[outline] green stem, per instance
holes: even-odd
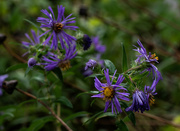
[[[141,65],[131,68],[124,72],[124,74],[125,74],[130,71],[133,70],[134,70],[138,69],[142,67],[142,65]]]

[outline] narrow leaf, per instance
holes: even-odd
[[[122,58],[123,68],[123,72],[124,72],[128,69],[127,62],[127,58],[125,48],[123,42],[122,44],[122,49],[123,55],[122,53],[123,59]]]
[[[27,67],[26,71],[25,72],[25,76],[30,72],[31,68]]]
[[[68,107],[73,108],[73,106],[71,102],[64,96],[61,96],[61,97],[55,100],[54,101],[54,102],[58,102]]]
[[[36,27],[39,31],[44,32],[40,27],[33,22],[27,19],[23,19],[26,21]]]
[[[60,68],[56,68],[52,70],[56,75],[63,84],[63,76]]]
[[[39,131],[44,125],[46,123],[50,121],[53,121],[54,119],[54,117],[52,116],[46,116],[48,117],[44,117],[39,119],[34,120],[31,124],[27,131]]]
[[[87,77],[85,78],[92,77],[103,77],[105,75],[99,74],[93,74]]]
[[[106,112],[102,114],[101,114],[97,117],[96,117],[95,121],[99,120],[100,118],[107,117],[115,117],[114,113],[113,115],[112,112]]]
[[[18,69],[27,68],[27,64],[25,63],[20,63],[22,64],[18,64],[11,66],[10,67],[6,69],[6,72],[14,71]]]
[[[36,100],[32,99],[30,100],[24,101],[19,104],[18,107],[19,108],[23,105],[27,103],[34,102]]]
[[[82,124],[84,125],[93,121],[96,117],[104,112],[105,111],[102,111],[97,113],[91,117],[86,121]]]
[[[82,112],[78,112],[69,116],[63,120],[66,122],[73,119],[78,117],[87,116],[88,112],[84,111],[80,111]]]
[[[118,131],[129,131],[128,128],[125,123],[121,120],[119,121],[117,121],[116,124],[118,127]]]
[[[128,115],[129,120],[130,119],[134,126],[136,125],[136,121],[135,116],[133,112],[130,112]]]

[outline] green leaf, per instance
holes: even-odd
[[[78,117],[87,116],[88,113],[89,115],[89,113],[85,111],[80,111],[82,112],[78,112],[71,115],[64,119],[65,123],[66,122],[73,119]]]
[[[96,117],[95,121],[99,120],[100,118],[107,117],[113,117],[117,116],[111,113],[113,112],[106,112],[102,114],[101,114],[97,117]]]
[[[27,131],[39,131],[39,129],[41,129],[44,125],[46,123],[50,121],[53,121],[55,118],[52,116],[46,116],[48,117],[44,117],[39,119],[34,120],[31,124]]]
[[[87,77],[85,78],[92,77],[103,77],[105,75],[99,74],[93,74]]]
[[[52,70],[56,75],[63,84],[63,76],[60,68],[56,68]]]
[[[88,91],[86,92],[80,93],[75,97],[77,98],[82,95],[87,94],[97,94],[101,92],[97,91]]]
[[[96,117],[104,112],[105,111],[102,111],[97,113],[91,117],[86,121],[82,124],[84,125],[93,121]]]
[[[123,66],[122,64],[123,70],[124,73],[128,68],[127,63],[127,58],[125,48],[123,42],[122,44],[122,49],[123,55],[122,53],[123,59],[122,60]]]
[[[108,68],[110,73],[114,73],[116,69],[115,65],[109,60],[104,60],[105,64],[105,67]]]
[[[23,19],[26,21],[36,27],[39,31],[44,32],[40,27],[40,26],[37,25],[33,22],[27,19]]]
[[[129,131],[128,128],[125,123],[121,120],[119,121],[117,121],[116,124],[118,127],[118,131]]]
[[[73,108],[73,106],[71,102],[64,96],[61,96],[61,97],[53,101],[54,102],[58,102],[68,107]]]
[[[92,94],[97,94],[101,92],[99,91],[88,91],[90,92],[86,92]]]
[[[93,104],[97,99],[96,97],[91,103],[90,106],[94,105]]]
[[[133,112],[129,112],[128,115],[129,120],[130,119],[134,126],[136,125],[136,121],[135,116]]]
[[[21,106],[27,103],[34,102],[36,100],[32,99],[30,100],[24,101],[19,104],[18,107],[19,109],[20,107]]]
[[[136,74],[132,79],[133,81],[136,80],[141,79],[149,74],[149,72],[145,71],[147,72],[144,72],[140,74]]]
[[[84,93],[80,93],[75,97],[77,98],[82,95],[87,94],[87,92],[82,92]]]
[[[7,116],[14,117],[14,114],[13,114],[9,112],[5,112],[2,116]]]
[[[30,68],[28,66],[25,72],[25,76],[31,71],[29,70],[33,70]]]
[[[20,63],[22,64],[18,64],[8,67],[6,70],[6,72],[14,71],[18,69],[27,68],[27,64],[25,63]]]

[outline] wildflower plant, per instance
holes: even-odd
[[[93,102],[91,103],[97,103],[94,100],[100,101],[103,105],[98,113],[90,117],[90,114],[86,112],[85,114],[89,119],[84,124],[101,118],[107,116],[113,117],[117,121],[118,128],[122,128],[118,126],[119,125],[125,125],[123,121],[124,116],[120,114],[128,115],[131,114],[130,120],[135,124],[135,116],[132,112],[142,112],[149,111],[155,102],[155,95],[157,95],[156,86],[161,79],[162,81],[162,76],[156,65],[159,59],[156,54],[148,53],[139,39],[137,42],[138,45],[134,45],[136,48],[134,53],[138,53],[137,58],[132,63],[132,67],[128,68],[125,48],[123,44],[122,45],[123,58],[122,63],[122,71],[117,70],[116,66],[109,60],[101,58],[103,54],[107,50],[105,45],[102,44],[99,37],[91,37],[87,34],[76,32],[76,35],[68,34],[64,31],[69,30],[75,32],[78,28],[76,25],[75,17],[71,14],[66,17],[65,15],[65,7],[58,5],[57,8],[57,14],[54,14],[53,10],[49,5],[48,10],[44,9],[40,11],[46,16],[44,17],[38,17],[37,20],[41,25],[38,31],[31,30],[31,35],[25,34],[27,41],[22,41],[22,47],[28,51],[22,56],[28,55],[29,58],[26,64],[27,68],[25,75],[27,75],[32,70],[44,72],[45,82],[41,85],[45,86],[48,85],[50,86],[45,93],[49,102],[52,107],[59,107],[57,112],[60,113],[60,105],[56,104],[58,102],[72,108],[73,107],[69,99],[65,97],[65,95],[69,96],[67,92],[62,92],[67,90],[63,89],[63,83],[72,85],[73,81],[69,83],[65,83],[64,76],[68,79],[67,77],[76,77],[75,69],[83,74],[90,79],[93,77],[94,81],[93,86],[89,91],[85,92]],[[48,106],[40,99],[28,93],[14,87],[18,83],[14,84],[10,83],[3,86],[3,83],[8,76],[3,74],[0,78],[0,95],[2,95],[1,89],[7,89],[7,87],[11,87],[11,89],[16,90],[36,100],[46,107],[51,113],[68,131],[72,129]],[[150,87],[150,85],[143,84],[143,78],[149,78],[152,83]],[[81,90],[84,91],[83,86]],[[95,104],[91,105],[95,107]]]

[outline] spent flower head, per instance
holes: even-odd
[[[116,73],[116,71],[115,71],[113,76],[111,78],[109,74],[109,69],[106,69],[104,72],[106,79],[107,83],[101,83],[97,77],[95,77],[95,83],[94,83],[97,90],[101,92],[102,93],[94,95],[91,97],[96,97],[101,98],[106,101],[105,106],[105,107],[104,111],[105,113],[110,106],[112,110],[112,114],[113,113],[117,114],[118,112],[121,113],[122,111],[121,106],[119,102],[119,100],[122,100],[129,101],[129,98],[126,97],[129,97],[129,93],[127,93],[123,92],[128,90],[121,86],[120,85],[124,79],[125,78],[121,75],[119,75],[119,76],[116,83],[114,85],[113,82],[114,78]],[[112,78],[111,80],[109,79]]]
[[[46,9],[41,10],[41,12],[45,14],[48,17],[46,18],[42,17],[38,17],[37,20],[37,22],[40,22],[42,28],[47,28],[48,30],[39,36],[42,36],[46,34],[50,33],[46,40],[44,42],[45,45],[48,44],[52,37],[52,41],[51,48],[57,49],[58,47],[58,38],[61,44],[62,49],[66,48],[65,47],[65,44],[63,40],[63,38],[68,45],[69,47],[76,39],[76,38],[68,34],[64,31],[65,29],[70,30],[75,30],[79,27],[75,26],[68,25],[76,22],[75,19],[74,21],[75,17],[69,18],[73,15],[71,14],[66,17],[64,16],[65,6],[64,8],[61,4],[60,6],[58,5],[57,7],[58,11],[58,15],[56,20],[53,10],[49,5],[48,9],[50,10],[50,14]]]
[[[141,113],[143,113],[146,109],[148,112],[149,108],[150,110],[148,100],[146,94],[142,91],[138,89],[133,93],[133,101],[131,106],[125,109],[125,111],[133,111],[134,109],[135,112],[141,110]]]

